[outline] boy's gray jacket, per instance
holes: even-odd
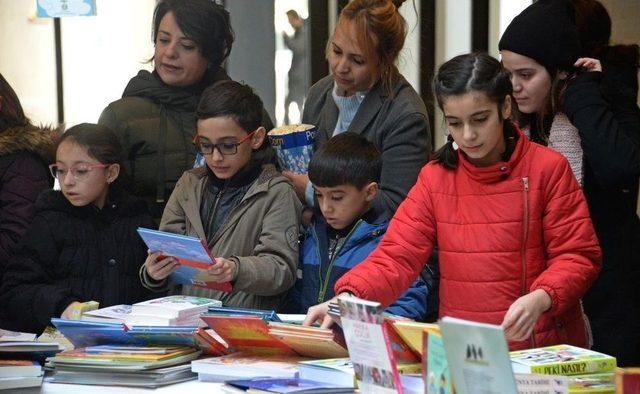
[[[286,293],[294,284],[299,252],[298,241],[298,231],[301,205],[287,179],[278,173],[272,165],[265,165],[260,175],[249,188],[242,200],[232,211],[209,245],[213,255],[233,260],[237,266],[233,292],[229,293],[191,286],[182,286],[182,294],[214,298],[222,301],[222,305],[262,309],[277,309]],[[159,230],[207,239],[200,216],[200,206],[207,175],[206,167],[201,167],[185,172],[178,182],[165,208]],[[148,277],[143,265],[141,272],[141,278],[144,285],[152,289],[166,289],[166,281],[158,282]]]

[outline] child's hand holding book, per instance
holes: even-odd
[[[169,276],[172,273],[177,270],[180,265],[178,261],[175,257],[163,255],[162,252],[154,252],[148,251],[148,256],[144,263],[148,276],[157,281],[163,280]]]
[[[235,262],[221,257],[216,257],[214,261],[216,262],[215,264],[206,270],[206,282],[211,282],[220,283],[231,282],[235,277],[237,270],[237,266]]]

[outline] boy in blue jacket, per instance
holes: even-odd
[[[376,213],[371,204],[377,193],[382,164],[379,152],[373,144],[355,133],[345,132],[334,137],[315,153],[309,165],[309,177],[313,185],[320,212],[315,213],[301,248],[296,284],[290,293],[289,305],[294,313],[305,313],[309,307],[330,299],[334,296],[333,288],[336,281],[343,275],[366,258],[376,248],[387,228],[390,219],[384,214]],[[420,279],[396,302],[385,310],[392,314],[420,320],[426,315],[427,287]]]

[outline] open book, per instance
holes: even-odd
[[[216,261],[209,251],[205,241],[197,238],[160,231],[143,228],[138,228],[138,233],[146,244],[151,252],[161,252],[163,255],[175,257],[181,266],[169,277],[170,282],[186,285],[197,286],[227,292],[232,292],[232,286],[230,282],[219,283],[210,281],[207,269],[216,264]]]

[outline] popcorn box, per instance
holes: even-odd
[[[305,124],[294,124],[277,127],[268,132],[268,137],[271,144],[276,153],[279,163],[283,170],[288,170],[297,173],[307,173],[310,160],[313,153],[313,148],[316,130],[316,126]]]

